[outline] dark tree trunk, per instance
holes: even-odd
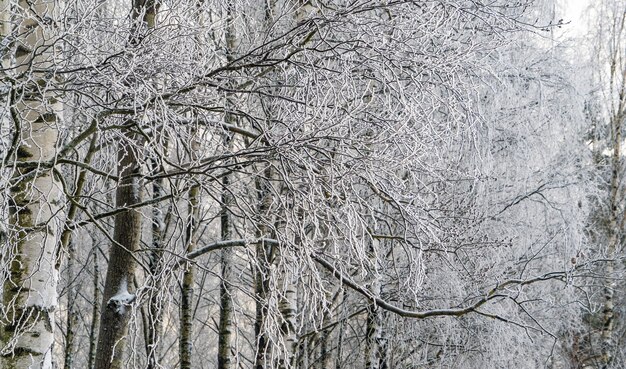
[[[116,215],[115,220],[114,241],[111,247],[108,267],[106,277],[98,339],[98,346],[96,356],[96,369],[124,369],[123,360],[124,343],[131,310],[130,306],[135,296],[129,293],[129,289],[134,277],[135,261],[133,253],[138,249],[141,236],[141,214],[135,210],[128,209]],[[124,208],[139,203],[140,199],[138,153],[126,143],[118,152],[118,172],[120,179],[120,183],[116,193],[116,208]]]

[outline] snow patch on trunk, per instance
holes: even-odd
[[[120,283],[117,294],[113,296],[108,300],[107,305],[112,308],[113,308],[116,313],[122,315],[126,313],[126,307],[130,305],[136,298],[136,295],[128,292],[128,287],[126,278],[123,278]]]

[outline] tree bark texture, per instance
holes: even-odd
[[[105,283],[97,346],[95,369],[119,369],[123,368],[125,342],[131,310],[131,304],[136,297],[129,291],[129,286],[133,283],[136,264],[134,253],[138,250],[141,239],[141,213],[136,210],[127,209],[115,216],[115,224],[113,242],[109,254],[109,260]],[[134,133],[124,131],[125,139],[119,143],[117,162],[120,181],[116,193],[116,207],[123,209],[141,202],[139,178],[140,170],[138,149],[141,145],[134,146],[139,140]],[[158,2],[154,0],[134,0],[131,15],[136,27],[135,31],[129,42],[132,45],[138,42],[137,38],[142,27],[155,28],[156,14]]]
[[[183,274],[183,278],[181,290],[181,306],[179,347],[180,365],[181,369],[190,369],[192,361],[192,327],[193,313],[192,309],[193,297],[194,269],[192,264],[188,263],[186,269]],[[193,239],[198,217],[199,194],[200,190],[199,186],[193,186],[189,191],[189,209],[186,241],[187,239],[187,253],[192,252],[195,248]]]
[[[92,317],[89,336],[89,345],[88,362],[87,369],[93,369],[95,366],[97,343],[97,335],[99,328],[100,296],[100,288],[99,283],[100,283],[97,251],[96,249],[93,253],[93,304],[91,313]]]
[[[233,249],[226,248],[221,251],[220,260],[221,264],[220,307],[218,349],[218,369],[232,369],[232,357],[231,350],[232,344],[233,300],[231,287],[234,280]],[[233,234],[233,224],[230,212],[230,207],[233,203],[230,186],[231,182],[231,174],[226,174],[222,180],[221,211],[220,216],[221,230],[221,239],[225,241],[231,239]],[[236,45],[236,37],[234,23],[234,6],[233,1],[229,0],[227,6],[225,35],[227,60],[230,64],[234,60],[233,55]],[[237,126],[237,119],[230,111],[234,106],[232,99],[232,94],[228,94],[225,99],[226,113],[224,117],[225,123],[233,126]],[[223,141],[225,146],[232,152],[233,144],[233,137],[229,132],[225,132]]]
[[[52,367],[52,347],[54,339],[54,311],[57,305],[56,287],[58,282],[58,272],[56,268],[55,248],[59,240],[63,205],[63,194],[60,182],[53,168],[34,166],[17,169],[12,179],[9,207],[11,229],[9,236],[9,245],[3,257],[10,258],[10,275],[3,285],[3,304],[7,313],[0,321],[0,367],[10,369],[18,368],[47,369]],[[15,127],[13,144],[6,156],[7,161],[42,163],[53,160],[56,154],[58,131],[63,106],[59,97],[53,91],[58,79],[52,74],[55,60],[55,42],[56,31],[54,22],[41,22],[45,19],[54,19],[55,3],[47,1],[19,1],[17,6],[22,15],[16,19],[15,28],[17,37],[14,61],[17,75],[23,74],[23,92],[18,96],[14,90],[9,94],[11,118]],[[4,1],[0,4],[3,19],[7,15],[10,2]],[[7,24],[2,24],[3,39],[11,29]],[[3,66],[12,61],[3,60]]]
[[[233,300],[231,286],[234,281],[233,248],[225,248],[220,251],[221,272],[220,295],[220,310],[218,348],[218,369],[230,369],[232,366],[232,356],[231,352],[232,340],[233,308]],[[228,174],[222,180],[223,192],[221,197],[222,207],[220,216],[221,224],[221,236],[222,240],[231,240],[233,231],[233,226],[229,210],[232,200],[229,192],[230,179]]]
[[[187,263],[183,276],[181,291],[180,322],[179,353],[180,369],[190,369],[192,366],[192,344],[193,322],[193,303],[194,265],[191,263]],[[188,190],[188,204],[186,229],[185,233],[186,253],[189,254],[195,250],[195,233],[198,226],[200,215],[200,198],[201,188],[199,184],[195,184]],[[192,161],[197,158],[196,154],[200,147],[200,143],[195,131],[192,131],[191,154]]]
[[[275,246],[264,242],[259,242],[256,247],[255,293],[256,305],[255,332],[256,344],[255,369],[271,368],[273,363],[269,362],[271,356],[271,347],[269,338],[266,329],[266,322],[269,310],[268,301],[272,265]],[[258,195],[259,205],[258,212],[261,218],[266,219],[257,225],[257,237],[262,238],[273,238],[274,235],[270,228],[267,224],[271,218],[272,190],[269,181],[272,177],[272,169],[268,165],[263,172],[266,179],[257,179],[256,184]]]
[[[146,315],[146,341],[147,369],[154,369],[158,367],[159,363],[159,344],[161,339],[163,306],[162,296],[159,292],[161,283],[163,278],[163,254],[164,250],[163,239],[163,235],[165,224],[162,210],[159,204],[155,204],[152,213],[152,241],[148,264],[150,281],[149,300]],[[152,185],[152,198],[157,199],[162,195],[164,182],[162,179],[156,179]],[[153,170],[156,170],[161,166],[153,160]]]
[[[108,267],[106,276],[98,339],[95,369],[119,369],[124,368],[123,359],[126,333],[131,311],[131,305],[135,297],[128,291],[133,281],[135,268],[134,252],[139,248],[141,236],[141,215],[139,211],[128,209],[116,215],[113,242],[111,246]],[[140,170],[137,159],[138,153],[127,143],[121,143],[118,153],[118,174],[120,178],[120,182],[116,192],[116,208],[126,208],[141,201],[138,175]]]

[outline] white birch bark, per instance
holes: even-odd
[[[61,118],[62,104],[59,97],[52,94],[49,89],[56,81],[54,70],[56,55],[53,44],[56,33],[54,18],[55,2],[43,1],[19,1],[18,6],[23,17],[16,19],[16,73],[24,75],[23,92],[18,95],[14,90],[11,97],[12,118],[17,138],[6,159],[22,164],[14,173],[9,205],[11,229],[8,251],[12,258],[9,279],[4,282],[2,307],[4,312],[1,323],[0,368],[52,368],[52,346],[54,339],[54,311],[57,305],[56,287],[58,282],[58,274],[55,264],[55,249],[59,239],[63,192],[60,184],[52,168],[41,166],[26,166],[24,162],[43,163],[52,161],[56,152],[58,136],[58,125]],[[2,1],[2,17],[6,19],[9,1]],[[5,22],[2,29],[4,38],[9,30]]]

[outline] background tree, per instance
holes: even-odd
[[[623,56],[625,28],[624,4],[614,1],[601,1],[590,6],[589,24],[592,31],[588,39],[589,48],[587,81],[591,87],[587,92],[585,108],[587,118],[589,143],[593,151],[597,189],[589,196],[594,208],[587,226],[594,254],[607,261],[598,268],[589,283],[593,293],[585,310],[585,331],[577,354],[582,364],[600,368],[617,368],[624,365],[624,353],[619,344],[625,328],[619,318],[623,314],[622,303],[624,294],[623,275],[624,188],[622,181],[624,170],[622,133],[626,106],[625,66]]]

